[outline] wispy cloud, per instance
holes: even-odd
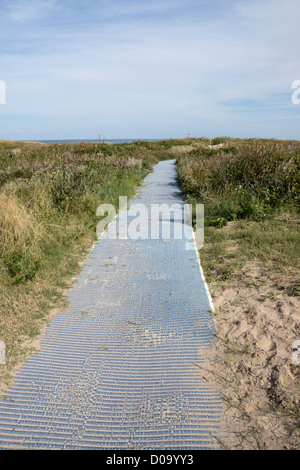
[[[44,18],[47,18],[50,13],[56,12],[60,10],[59,5],[56,0],[15,0],[11,2],[4,1],[2,12],[7,18],[14,22],[21,23],[25,23],[38,21]]]
[[[297,11],[298,0],[252,0],[223,2],[219,0],[152,0],[80,0],[2,0],[0,7],[0,79],[5,80],[7,87],[7,104],[0,107],[0,128],[13,138],[21,135],[25,138],[94,138],[100,133],[110,137],[159,137],[184,136],[189,132],[194,135],[256,135],[298,138],[297,116],[300,108],[291,103],[291,83],[300,78],[298,46],[300,40]]]

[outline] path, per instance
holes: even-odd
[[[152,450],[209,449],[216,447],[216,439],[211,435],[218,434],[222,403],[219,394],[204,380],[197,364],[201,363],[200,349],[210,348],[214,330],[209,298],[200,272],[196,250],[186,250],[186,240],[131,240],[115,240],[105,238],[98,240],[84,265],[82,273],[69,293],[70,311],[57,315],[47,327],[42,339],[40,352],[31,356],[15,377],[14,385],[0,401],[0,449],[148,449]],[[175,160],[158,163],[130,204],[142,203],[149,207],[151,203],[184,204],[176,180]]]

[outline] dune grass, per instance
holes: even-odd
[[[180,185],[188,200],[193,203],[203,203],[205,207],[205,245],[201,253],[204,269],[208,277],[226,279],[239,267],[250,259],[257,259],[269,269],[281,274],[277,282],[284,283],[284,279],[289,279],[298,267],[299,259],[300,145],[299,141],[282,141],[263,139],[232,139],[224,137],[213,139],[212,144],[224,143],[224,147],[214,149],[207,146],[200,146],[185,153],[178,153],[177,164]],[[298,280],[288,280],[292,283],[290,287],[295,293],[299,292]],[[229,224],[234,225],[234,230],[226,231],[221,229]],[[230,254],[226,251],[226,240],[231,243]],[[236,249],[231,249],[234,244]]]
[[[118,210],[119,196],[132,197],[139,184],[152,169],[153,165],[163,159],[170,158],[170,148],[179,144],[175,141],[148,142],[114,145],[100,143],[52,144],[27,143],[2,141],[0,147],[0,339],[6,343],[7,351],[7,364],[0,369],[0,381],[5,382],[9,381],[11,371],[23,361],[32,350],[33,342],[49,319],[52,308],[65,307],[65,289],[71,286],[72,278],[80,271],[80,263],[86,256],[96,239],[96,229],[99,219],[96,215],[96,208],[103,203],[111,203]]]

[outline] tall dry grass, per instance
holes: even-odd
[[[38,221],[33,212],[24,207],[15,195],[10,195],[3,193],[0,196],[0,254],[2,261],[1,265],[3,275],[3,268],[13,278],[16,283],[28,280],[33,279],[40,265],[42,256],[41,241],[45,238],[47,234],[44,226]]]

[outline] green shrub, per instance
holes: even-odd
[[[300,143],[296,141],[284,141],[251,139],[246,141],[234,140],[228,142],[228,146],[215,150],[204,147],[195,148],[190,153],[181,153],[177,159],[180,184],[184,193],[197,201],[205,204],[206,219],[209,224],[221,224],[220,219],[232,220],[246,218],[259,220],[267,216],[273,211],[284,205],[291,205],[299,210],[300,166]],[[216,138],[212,143],[219,143],[226,140],[224,138]]]

